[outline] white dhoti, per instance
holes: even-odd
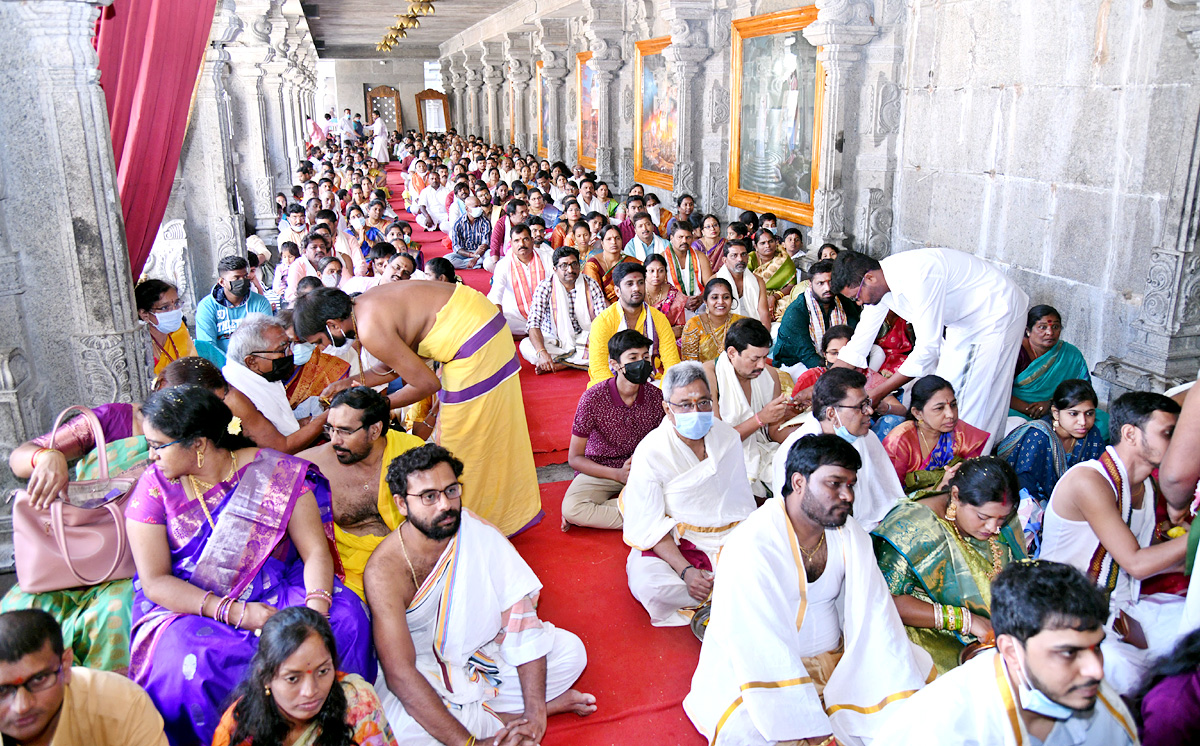
[[[748,401],[741,385],[741,380],[729,359],[727,351],[722,351],[714,362],[716,380],[718,391],[718,406],[722,420],[735,426],[752,418],[772,400],[775,394],[775,380],[766,369],[757,377],[749,381],[751,393]],[[779,445],[768,437],[766,427],[760,427],[742,441],[746,470],[755,497],[767,497],[771,484],[771,473],[773,460]]]
[[[688,625],[692,610],[702,602],[688,595],[686,584],[658,555],[643,555],[668,535],[683,549],[703,551],[710,568],[716,567],[716,556],[730,531],[755,510],[756,505],[750,490],[738,434],[730,425],[716,420],[704,440],[708,457],[701,462],[678,436],[668,418],[646,436],[634,451],[628,483],[621,497],[624,541],[634,549],[626,563],[631,593],[647,610],[655,627]]]

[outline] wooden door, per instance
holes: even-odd
[[[418,120],[418,127],[421,133],[444,131],[448,131],[450,124],[450,115],[448,99],[445,93],[431,89],[427,89],[420,92],[415,96]]]
[[[373,124],[374,118],[373,111],[378,109],[389,133],[393,131],[402,131],[402,123],[399,93],[395,88],[381,85],[367,90],[365,94],[366,100],[366,126]]]

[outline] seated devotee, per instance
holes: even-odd
[[[1174,746],[1191,742],[1200,731],[1200,627],[1186,635],[1172,652],[1159,658],[1144,679],[1137,696],[1133,698],[1141,726],[1139,730],[1142,746]]]
[[[434,257],[427,262],[425,272],[428,279],[432,281],[438,281],[451,284],[455,284],[461,282],[457,276],[453,264],[444,257]]]
[[[779,444],[787,436],[778,427],[797,413],[790,403],[790,393],[782,392],[778,372],[768,364],[770,333],[758,320],[743,318],[733,323],[724,337],[725,348],[715,359],[704,363],[707,378],[716,400],[715,415],[735,428],[742,441],[746,470],[755,498],[766,498],[770,492],[773,459]]]
[[[1016,371],[1008,414],[1028,420],[1041,418],[1051,409],[1053,392],[1059,384],[1069,379],[1080,379],[1090,382],[1089,365],[1077,347],[1061,339],[1063,321],[1060,313],[1053,306],[1037,305],[1030,308],[1026,318],[1025,334],[1016,361]],[[1099,422],[1102,429],[1106,429],[1108,422],[1102,418]]]
[[[403,519],[396,506],[386,480],[387,467],[397,455],[424,444],[422,439],[391,427],[387,398],[371,388],[357,386],[337,393],[331,402],[325,429],[329,442],[301,452],[298,456],[315,464],[330,482],[334,538],[345,574],[345,586],[363,596],[363,573],[370,555],[378,545]]]
[[[778,320],[777,303],[790,294],[796,283],[796,266],[786,252],[780,250],[775,234],[771,230],[763,228],[753,234],[754,251],[748,258],[748,268],[762,279],[768,292],[768,310],[772,313],[772,320]]]
[[[65,648],[60,627],[52,616],[41,610],[32,609],[0,613],[0,734],[4,743],[25,746],[52,744],[56,746],[167,746],[162,717],[145,691],[122,675],[75,664],[71,650]]]
[[[237,256],[225,256],[217,263],[218,282],[198,304],[196,312],[197,340],[210,344],[223,353],[227,352],[231,335],[249,314],[271,314],[270,302],[264,297],[251,291],[251,282],[248,276],[248,264],[245,258]]]
[[[618,497],[628,481],[632,456],[636,446],[663,420],[662,393],[656,386],[646,384],[653,371],[649,339],[630,328],[616,333],[608,342],[609,364],[614,376],[603,384],[586,389],[576,409],[568,453],[568,463],[577,473],[564,495],[562,507],[562,527],[565,531],[572,525],[600,528],[621,528],[622,522]]]
[[[450,191],[449,186],[443,188],[439,173],[435,170],[431,170],[427,176],[427,184],[418,196],[412,212],[418,224],[427,231],[435,231],[439,230],[445,233],[450,233],[449,214],[446,205],[446,198]]]
[[[830,261],[819,261],[811,265],[809,287],[803,292],[803,302],[794,302],[789,304],[778,329],[775,344],[772,350],[772,359],[776,365],[798,373],[804,369],[819,367],[824,363],[823,357],[817,351],[822,342],[826,330],[833,326],[848,326],[852,331],[857,324],[860,310],[858,305],[836,295],[830,287],[833,265]]]
[[[933,374],[917,380],[910,393],[909,420],[891,430],[882,443],[906,492],[944,491],[962,459],[977,457],[983,453],[989,434],[960,419],[956,392],[948,381]]]
[[[670,323],[662,313],[645,302],[645,269],[640,263],[620,262],[612,270],[612,281],[617,290],[618,301],[600,313],[593,321],[589,339],[589,387],[614,376],[609,365],[608,342],[615,333],[623,329],[635,329],[651,340],[652,379],[660,379],[665,371],[679,362],[678,350]]]
[[[280,743],[295,746],[315,746],[332,742],[365,746],[396,746],[396,742],[372,683],[355,674],[340,672],[337,642],[328,621],[321,615],[307,607],[297,606],[280,610],[264,624],[258,645],[245,676],[233,694],[234,700],[222,717],[213,738],[213,746],[250,746]]]
[[[732,531],[722,550],[714,584],[712,606],[698,664],[683,706],[693,724],[713,744],[835,744],[889,743],[880,721],[936,673],[927,653],[909,642],[874,558],[869,537],[850,516],[860,459],[854,448],[836,435],[812,435],[798,441],[788,453],[784,490]]]
[[[713,272],[719,272],[724,265],[727,240],[722,234],[721,218],[714,214],[699,217],[699,227],[698,234],[692,244],[693,248],[705,254],[708,258]]]
[[[130,678],[145,688],[164,717],[170,741],[177,744],[210,742],[229,694],[248,666],[256,645],[256,633],[277,608],[303,604],[329,616],[343,648],[343,670],[373,679],[376,668],[369,635],[370,622],[361,601],[338,581],[327,483],[312,463],[268,449],[259,449],[243,438],[228,433],[232,413],[212,392],[186,385],[152,393],[142,406],[143,428],[153,464],[143,473],[125,508],[126,525],[138,579],[134,594]]]
[[[607,304],[615,303],[618,295],[613,273],[614,267],[623,262],[634,262],[639,261],[621,251],[620,232],[615,226],[609,226],[601,231],[601,251],[588,257],[580,256],[584,263],[584,274],[598,284],[604,293]]]
[[[323,352],[314,344],[301,341],[294,335],[292,309],[284,309],[274,317],[283,327],[292,343],[294,369],[289,378],[282,380],[289,404],[298,421],[319,413],[324,409],[320,401],[320,395],[327,386],[346,377],[350,371],[350,364],[342,358]]]
[[[337,255],[323,257],[318,264],[318,270],[321,282],[324,287],[340,287],[343,277],[343,260]]]
[[[567,367],[587,369],[588,340],[592,323],[596,316],[607,307],[603,292],[598,284],[588,276],[580,274],[579,252],[573,247],[561,247],[552,254],[553,272],[534,289],[530,304],[527,329],[528,337],[520,342],[519,349],[523,357],[535,366],[538,373],[550,373]]]
[[[512,334],[523,335],[527,333],[528,321],[534,292],[538,285],[553,274],[550,265],[550,258],[534,250],[531,234],[527,225],[520,224],[512,226],[511,235],[512,250],[498,261],[495,267],[488,299],[502,310]]]
[[[703,302],[703,291],[712,274],[707,256],[691,247],[692,239],[691,224],[685,221],[676,221],[669,235],[670,247],[663,255],[668,263],[668,273],[671,284],[685,296],[685,307],[690,311],[695,311]]]
[[[562,213],[556,206],[547,203],[545,196],[538,188],[529,189],[527,196],[528,212],[529,217],[539,217],[543,222],[546,230],[553,231],[560,221]]]
[[[572,198],[565,201],[563,205],[561,219],[552,230],[550,237],[551,247],[556,248],[565,245],[573,245],[574,226],[583,221],[583,214],[579,202]]]
[[[1016,470],[1022,491],[1021,509],[1027,545],[1035,556],[1040,546],[1044,510],[1058,481],[1069,468],[1081,462],[1098,458],[1105,448],[1105,437],[1095,423],[1098,398],[1090,383],[1085,380],[1064,380],[1054,391],[1049,412],[1045,417],[1028,421],[1011,432],[997,445],[996,455],[1008,461]]]
[[[674,215],[666,221],[664,230],[665,234],[669,236],[673,233],[675,225],[681,222],[687,222],[696,230],[700,227],[698,220],[699,216],[694,215],[695,211],[695,201],[692,195],[684,193],[677,201],[677,209]]]
[[[722,246],[722,266],[713,276],[728,280],[733,291],[734,307],[744,316],[757,319],[770,328],[772,321],[772,317],[767,304],[767,292],[763,280],[752,272],[746,272],[748,257],[751,251],[749,242],[737,240]]]
[[[512,199],[504,205],[504,212],[493,226],[490,241],[490,247],[485,257],[484,268],[491,271],[502,256],[506,255],[510,248],[510,233],[513,226],[520,224],[524,224],[529,214],[528,204],[524,200],[518,199]]]
[[[706,310],[691,317],[686,324],[680,337],[680,359],[704,362],[714,360],[727,346],[725,340],[728,331],[732,324],[747,317],[732,312],[733,302],[733,293],[732,284],[723,278],[715,277],[710,279],[704,289],[702,297]]]
[[[666,257],[658,254],[650,254],[643,264],[646,274],[645,300],[649,306],[660,311],[670,323],[676,339],[681,334],[686,320],[685,296],[670,283]]]
[[[851,338],[854,331],[847,326],[839,325],[828,327],[822,337],[820,351],[824,362],[822,366],[812,367],[799,374],[795,379],[792,395],[799,403],[811,402],[813,388],[820,377],[834,368],[841,349]]]
[[[1105,635],[1106,600],[1077,569],[1050,561],[1014,562],[1000,573],[991,585],[991,621],[996,642],[995,649],[983,651],[964,664],[942,676],[898,706],[885,722],[888,746],[916,746],[938,741],[942,735],[954,743],[987,746],[1018,744],[1132,746],[1138,743],[1135,722],[1105,676],[1100,644]]]
[[[634,232],[632,236],[623,247],[623,253],[643,262],[650,254],[657,254],[664,255],[671,247],[670,243],[657,233],[657,228],[652,217],[647,212],[638,212],[633,214],[630,222]]]
[[[301,253],[297,243],[289,241],[279,244],[279,261],[275,268],[270,297],[273,306],[278,306],[286,294],[290,265],[300,257]]]
[[[280,228],[277,238],[277,246],[285,242],[292,242],[302,247],[305,237],[310,233],[304,206],[296,203],[289,203],[284,211],[286,225]]]
[[[547,716],[570,711],[582,716],[595,711],[595,697],[570,689],[586,665],[586,653],[578,636],[537,619],[536,604],[542,584],[502,533],[463,507],[463,464],[441,446],[429,444],[400,455],[388,466],[388,482],[404,520],[376,549],[366,567],[365,582],[382,674],[376,686],[398,743],[417,745],[489,743],[505,744],[538,743],[545,731]],[[463,600],[451,606],[450,598]]]
[[[490,246],[492,226],[475,196],[467,197],[464,214],[454,223],[451,233],[452,252],[445,257],[459,269],[473,268],[479,264]]]
[[[871,531],[903,497],[904,493],[887,453],[878,437],[871,429],[872,408],[865,392],[866,378],[861,372],[843,368],[832,368],[812,386],[811,395],[813,417],[805,420],[788,434],[775,453],[771,479],[772,491],[778,495],[784,486],[787,455],[795,442],[810,434],[834,434],[851,443],[863,461],[858,473],[853,514],[857,522],[867,531]]]
[[[977,641],[987,646],[994,642],[989,616],[990,583],[1006,565],[1026,557],[1017,508],[1019,488],[1015,472],[1007,462],[990,456],[966,460],[949,483],[949,491],[920,499],[900,501],[873,531],[878,562],[910,639],[928,650],[941,674],[959,665],[965,646]]]
[[[672,212],[661,204],[661,201],[655,193],[652,192],[646,195],[646,209],[653,219],[656,233],[662,235],[666,235],[666,225],[673,216]]]
[[[338,287],[349,294],[361,293],[385,281],[389,273],[389,262],[400,254],[390,242],[380,241],[370,248],[366,258],[371,274],[367,276],[357,276],[341,282]],[[411,256],[404,254],[408,265],[415,271],[415,261]]]
[[[1141,582],[1152,575],[1181,569],[1187,549],[1187,536],[1157,542],[1155,534],[1155,501],[1157,494],[1151,474],[1161,464],[1181,407],[1160,393],[1130,392],[1116,399],[1110,413],[1110,444],[1097,460],[1076,464],[1059,479],[1045,511],[1041,555],[1043,559],[1070,564],[1088,574],[1109,600],[1108,634],[1103,645],[1105,675],[1116,690],[1126,695],[1133,691],[1155,657],[1169,650],[1176,640],[1185,599],[1172,594],[1141,595]]]
[[[290,380],[295,368],[293,345],[283,324],[270,316],[255,314],[246,318],[231,339],[226,365],[220,370],[227,382],[245,395],[259,412],[286,438],[297,435],[295,441],[303,445],[309,444],[321,434],[325,419],[324,412],[313,415],[305,425],[300,425],[289,401],[283,382]]]
[[[825,260],[836,260],[841,251],[835,244],[827,243],[821,246],[818,251],[818,261]]]
[[[634,449],[626,485],[620,501],[624,542],[632,547],[626,566],[631,594],[648,610],[653,626],[682,626],[688,624],[694,611],[710,597],[715,559],[731,530],[753,512],[756,506],[747,476],[740,435],[731,425],[713,418],[714,400],[702,364],[688,361],[669,368],[662,378],[664,420]]]
[[[159,375],[164,368],[176,359],[197,355],[196,350],[184,320],[177,287],[158,279],[147,279],[138,283],[134,290],[135,302],[139,319],[145,324],[152,343],[152,364],[154,376]]]
[[[805,257],[804,241],[802,232],[797,228],[790,228],[783,232],[782,242],[782,250],[792,259],[793,263],[799,266],[799,262]]]
[[[636,233],[633,222],[633,217],[645,211],[644,197],[640,194],[636,194],[631,192],[617,210],[616,224],[621,231],[623,238],[623,243],[627,243],[635,237]],[[640,186],[635,184],[633,188],[640,189]]]
[[[308,235],[301,244],[303,251],[302,255],[288,267],[288,274],[287,289],[285,295],[285,302],[289,304],[294,303],[296,297],[298,283],[306,277],[320,277],[318,266],[320,261],[331,253],[328,241],[318,233],[314,233]]]

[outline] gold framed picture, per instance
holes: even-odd
[[[535,77],[537,112],[537,134],[536,151],[539,158],[547,158],[547,138],[549,127],[549,117],[548,104],[550,93],[547,79],[543,72],[544,60],[537,60],[535,67]]]
[[[576,120],[577,128],[577,162],[588,170],[596,169],[596,155],[598,144],[598,116],[597,101],[595,97],[595,80],[594,69],[590,62],[593,56],[591,51],[577,53],[576,80],[578,108]]]
[[[678,99],[675,85],[662,52],[670,45],[670,36],[636,42],[635,75],[635,96],[634,179],[641,183],[669,190],[673,188],[673,175],[676,153],[676,142],[678,115],[677,108]]]

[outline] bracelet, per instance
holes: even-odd
[[[934,617],[934,629],[939,630],[944,629],[943,608],[942,604],[938,603],[933,603]]]
[[[212,591],[208,591],[202,599],[201,603],[199,607],[199,611],[198,615],[202,617],[206,617],[204,610],[206,603],[209,597],[214,595]]]
[[[476,738],[471,734],[469,734],[468,739],[464,745],[465,746],[475,746],[476,742]]]
[[[765,427],[765,425],[759,417],[759,415],[756,411],[753,415],[755,420],[759,426],[761,429],[761,427]]]
[[[307,592],[304,600],[306,604],[310,601],[316,599],[325,601],[332,607],[333,599],[332,595],[329,591],[322,589],[314,589],[308,592]]]
[[[31,470],[36,469],[36,463],[39,457],[45,453],[55,449],[43,447],[38,447],[40,448],[31,455]]]
[[[963,616],[963,620],[960,631],[965,634],[970,634],[972,619],[971,612],[965,606],[961,610]]]
[[[223,597],[218,612],[218,620],[228,625],[228,612],[233,603],[233,599],[228,597]]]
[[[241,625],[244,620],[248,604],[248,603],[242,600],[242,608],[241,613],[236,624],[235,625],[235,629],[241,629]]]
[[[687,570],[692,569],[695,567],[690,564],[684,568],[679,574],[679,577],[683,580]]]

